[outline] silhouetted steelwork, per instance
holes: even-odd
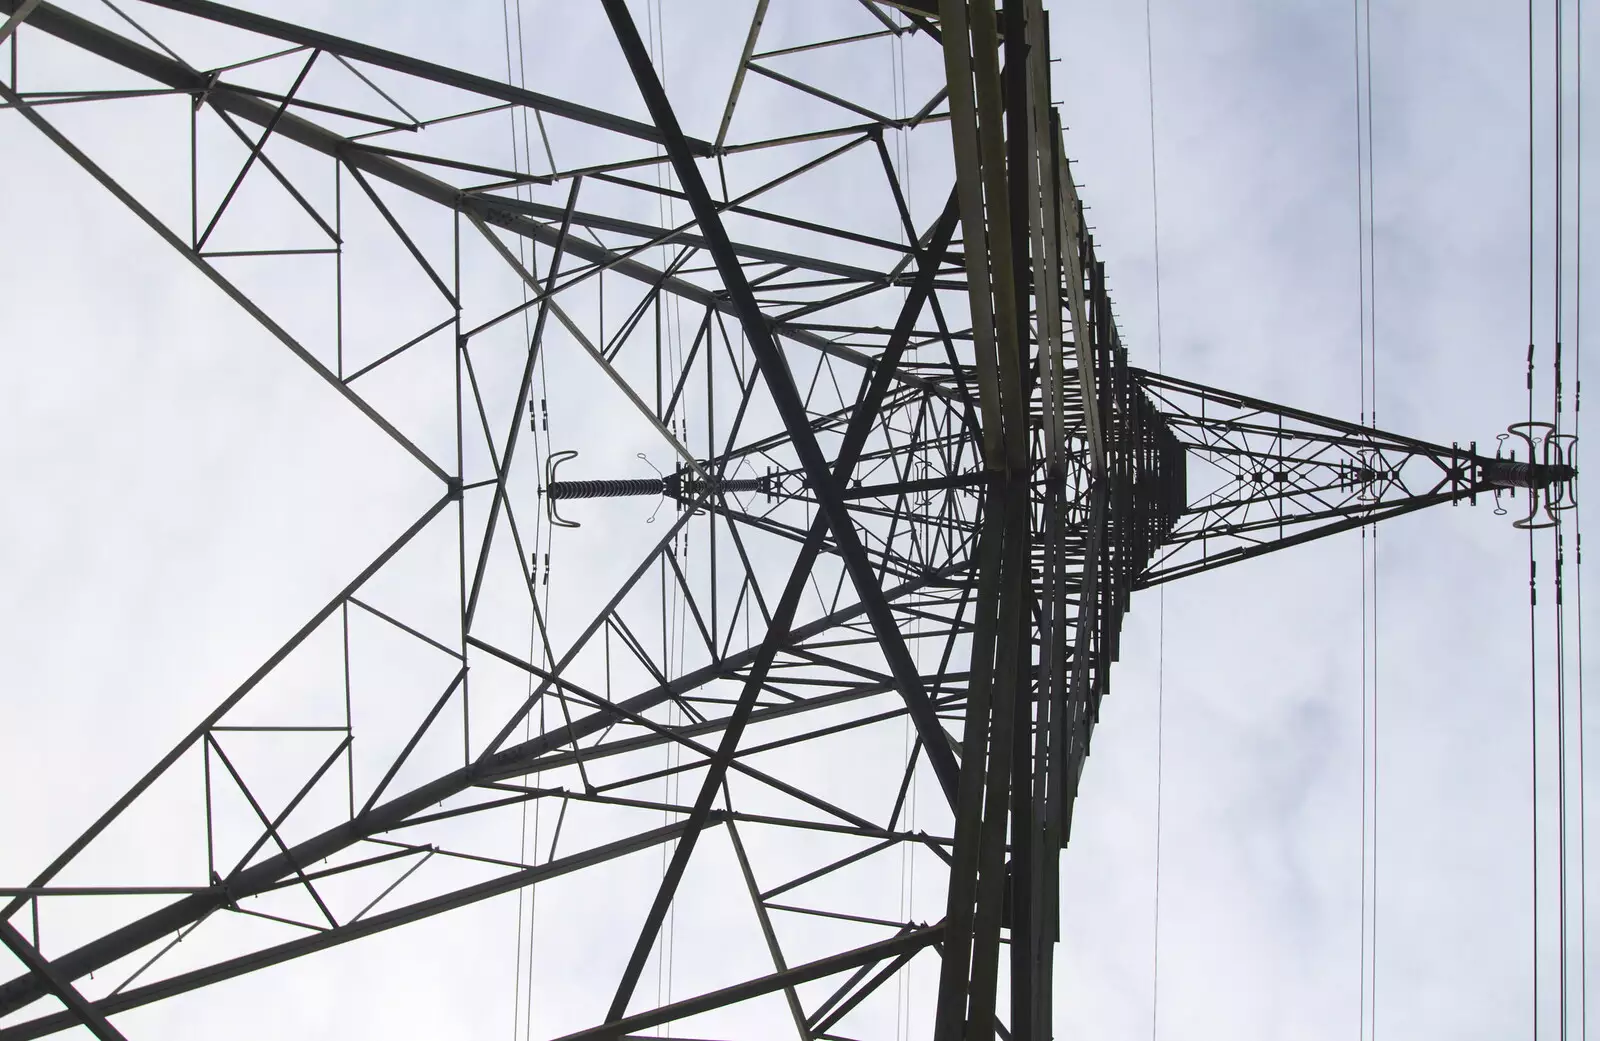
[[[33,124],[439,481],[437,500],[29,885],[5,889],[3,939],[30,970],[0,985],[0,1039],[35,1038],[82,1023],[102,1037],[119,1036],[105,1017],[467,905],[665,848],[665,870],[635,860],[632,878],[654,895],[624,936],[590,1025],[566,1037],[613,1038],[781,993],[801,1039],[847,1035],[903,967],[937,961],[936,1038],[1050,1037],[1053,946],[1059,935],[1059,859],[1132,591],[1433,505],[1519,487],[1561,509],[1574,475],[1562,450],[1518,462],[1400,436],[1130,367],[1062,147],[1040,1],[865,4],[872,32],[757,51],[768,0],[760,0],[714,141],[686,135],[625,2],[603,0],[622,62],[650,117],[643,121],[203,0],[144,2],[239,34],[259,60],[201,69],[109,17],[101,24],[46,3],[0,0],[0,14],[25,16],[18,41],[44,35],[147,87],[30,92],[26,73],[0,87],[9,118]],[[359,233],[411,268],[441,320],[359,354],[347,346],[342,310],[333,342],[306,342],[224,270],[233,257],[298,264],[329,255],[336,288]],[[726,986],[653,1005],[637,987],[675,899],[711,841],[732,858],[772,964],[728,966]],[[54,125],[48,106],[173,95],[188,111],[190,228],[174,228]],[[169,886],[64,887],[56,880],[179,763],[203,767],[205,854]],[[771,64],[784,55],[896,37],[942,69],[942,86],[912,114],[891,117]],[[610,434],[554,444],[540,387],[570,379],[674,457],[671,472],[645,478],[612,462],[557,480],[555,469]],[[601,141],[578,167],[502,168],[443,132],[507,114],[576,126]],[[445,624],[417,604],[376,603],[366,590],[423,533],[444,524],[460,543]],[[454,427],[444,456],[364,388],[443,343],[448,385],[414,387],[447,400]],[[377,672],[392,689],[433,682],[405,711],[391,698],[375,739],[352,691],[367,661],[351,629],[369,625],[431,660],[438,676]],[[742,88],[754,77],[806,95],[844,122],[775,139],[729,135]],[[214,247],[246,178],[276,186],[282,207],[319,237],[305,248]],[[834,883],[856,865],[904,851],[923,862],[941,912],[907,919],[885,895]],[[847,183],[898,216],[899,240],[834,221],[828,199],[778,189],[850,161]],[[270,678],[320,633],[339,636],[325,708],[274,702]],[[909,199],[886,139],[936,133],[955,165],[936,207]],[[163,974],[176,941],[243,915],[282,926],[284,937]],[[598,595],[585,575],[565,582],[600,606],[582,617],[550,613],[551,561],[590,553],[630,564]],[[508,825],[532,804],[560,814],[548,849],[492,852],[463,820]],[[542,509],[559,528],[641,495],[673,502],[661,528],[612,512],[608,536],[538,533]],[[38,927],[39,909],[72,899],[106,909],[90,940],[58,948]],[[244,152],[202,207],[198,129],[203,122]],[[230,747],[245,734],[273,745],[281,791],[270,800]],[[826,775],[860,766],[861,734],[889,769],[840,786]],[[692,216],[663,228],[636,216],[670,201]],[[774,922],[787,915],[813,924],[801,954]],[[244,75],[265,65],[293,73],[280,93]],[[313,159],[335,173],[333,198],[305,181]],[[907,820],[919,780],[939,804]],[[313,731],[335,741],[309,758],[296,743]],[[820,862],[795,851],[823,840],[842,843]],[[556,342],[572,369],[540,376]],[[691,799],[645,788],[689,780]],[[401,105],[416,96],[434,107],[423,120]],[[118,897],[164,898],[123,914]]]

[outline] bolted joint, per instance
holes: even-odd
[[[735,492],[749,492],[770,494],[771,486],[770,475],[751,478],[729,479],[715,476],[705,479],[685,468],[681,467],[663,481],[663,494],[681,502],[700,497],[708,492],[719,495]]]

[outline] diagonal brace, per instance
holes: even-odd
[[[47,986],[78,1020],[102,1041],[125,1041],[124,1035],[109,1023],[104,1013],[90,1004],[76,988],[56,971],[50,962],[8,922],[0,921],[0,939],[29,970],[43,979]]]
[[[814,494],[874,630],[947,798],[954,802],[957,766],[945,734],[848,512],[840,485],[815,437],[795,381],[765,315],[761,311],[694,158],[694,154],[679,125],[624,0],[604,0],[607,13],[696,218],[771,395],[806,472]],[[880,360],[875,377],[890,367],[887,360]]]

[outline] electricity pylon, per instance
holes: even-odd
[[[26,885],[4,889],[0,937],[27,970],[0,984],[0,1039],[34,1038],[77,1025],[117,1038],[116,1014],[495,897],[536,890],[571,912],[538,932],[527,958],[595,946],[587,987],[546,1030],[569,1038],[631,1037],[664,1026],[702,1036],[882,1037],[891,980],[913,971],[929,980],[921,1017],[937,1038],[1050,1037],[1059,858],[1132,591],[1434,505],[1514,490],[1528,495],[1527,525],[1571,503],[1567,446],[1527,428],[1522,460],[1408,438],[1130,367],[1050,104],[1048,42],[1041,0],[840,5],[861,31],[767,29],[768,0],[757,0],[725,102],[679,111],[624,0],[570,10],[605,29],[590,55],[594,83],[628,84],[627,115],[202,0],[148,0],[124,17],[2,0],[14,55],[38,45],[54,77],[33,85],[33,61],[14,62],[0,98],[265,328],[438,483],[435,499],[81,836]],[[149,142],[142,195],[63,129],[56,106],[110,111],[137,102],[184,129],[186,146]],[[815,58],[890,39],[932,88],[885,116]],[[184,833],[157,881],[118,876],[123,822],[178,791],[166,813]],[[689,995],[648,995],[642,976],[674,957]],[[738,118],[763,99],[808,126]],[[909,863],[920,873],[920,903],[889,880]],[[503,161],[507,119],[518,160]]]

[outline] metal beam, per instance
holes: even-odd
[[[721,220],[624,0],[604,0],[606,10],[651,115],[665,136],[665,146],[721,276],[725,288],[777,410],[791,436],[793,447],[808,475],[812,491],[874,629],[948,800],[954,802],[957,766],[932,705],[854,527],[840,487],[811,430],[808,415],[785,358],[743,272]]]
[[[86,1008],[89,1013],[101,1016],[134,1008],[429,917],[680,838],[686,825],[681,822],[631,836],[383,913],[364,918],[140,987],[120,992]],[[54,1014],[0,1030],[0,1041],[24,1041],[74,1026],[75,1015]],[[11,926],[0,923],[0,935]]]
[[[52,960],[57,972],[73,980],[176,932],[231,902],[271,889],[284,877],[294,873],[294,864],[318,862],[361,840],[397,826],[407,818],[477,784],[523,775],[538,768],[540,756],[566,749],[580,739],[603,731],[618,718],[608,711],[597,711],[409,791],[291,848],[292,858],[278,854],[244,870],[224,887],[213,887],[173,903]],[[640,714],[669,699],[749,667],[761,651],[757,645],[620,702],[617,707]],[[31,972],[0,984],[0,1015],[10,1014],[49,992],[42,978]],[[866,610],[856,603],[787,632],[786,645],[802,642],[859,618]],[[905,597],[924,587],[954,579],[966,569],[965,563],[952,565],[889,590],[891,598]],[[92,833],[69,849],[36,884],[41,885],[86,844]],[[177,757],[176,751],[149,773],[143,784],[147,786]],[[108,824],[133,797],[133,792],[103,817],[99,829]],[[268,667],[295,645],[293,640]]]
[[[68,1020],[80,1023],[103,1041],[126,1041],[124,1035],[110,1024],[104,1012],[89,1003],[71,983],[56,972],[51,963],[8,922],[0,921],[0,941],[33,972],[45,979],[50,990],[69,1010]]]
[[[640,122],[491,79],[258,14],[204,0],[144,0],[150,4],[288,42],[333,53],[346,58],[457,88],[653,143],[663,143],[658,129]],[[699,155],[710,155],[712,146],[695,138],[688,143]]]
[[[452,476],[343,381],[285,329],[268,315],[194,248],[190,247],[157,217],[11,88],[0,82],[0,98],[16,109],[46,137],[131,210],[149,227],[245,311],[260,325],[436,477],[448,483],[453,480]],[[266,122],[271,123],[278,113],[274,107],[263,103],[264,108],[271,110]],[[36,20],[44,20],[46,12],[43,7],[36,14]]]
[[[4,24],[0,24],[0,43],[4,42],[11,37],[32,12],[39,6],[40,0],[23,0],[22,4],[15,8]]]
[[[789,251],[745,243],[734,243],[734,249],[738,256],[750,261],[781,264],[867,283],[875,288],[888,281],[883,272],[817,257],[808,257]],[[686,230],[676,230],[605,214],[577,211],[572,214],[572,223],[585,227],[635,237],[655,243],[673,243],[705,248],[704,237]],[[485,195],[499,206],[549,222],[564,219],[563,207],[498,195]]]
[[[275,668],[338,610],[366,581],[386,564],[438,515],[451,499],[447,496],[437,502],[315,614],[288,640],[83,833],[34,880],[33,886],[43,886],[64,868],[187,751],[192,747]],[[28,977],[21,977],[0,986],[0,1017],[19,1006],[9,1004],[8,1000],[15,990],[26,992],[23,1005],[41,995],[37,983],[27,984]],[[114,959],[89,965],[81,973],[69,969],[71,955],[55,959],[57,969],[73,979]],[[0,921],[8,918],[22,906],[22,900],[13,900],[0,910]],[[127,953],[174,929],[161,929],[153,936],[122,952]],[[294,872],[293,863],[285,861],[279,877]]]
[[[352,145],[347,139],[291,112],[280,118],[275,135],[343,161],[371,175],[452,210],[475,214],[487,223],[553,247],[561,235],[558,228],[519,212],[514,200],[497,196],[463,193],[459,188],[378,152]],[[29,25],[174,89],[205,96],[210,106],[262,126],[271,121],[278,106],[243,90],[222,83],[212,84],[206,77],[165,56],[79,16],[43,2],[29,19]],[[589,241],[574,237],[566,246],[568,252],[595,265],[664,290],[703,307],[734,315],[734,305],[726,296]],[[866,369],[876,364],[869,354],[833,342],[817,332],[778,324],[790,340]],[[903,371],[894,378],[943,395],[950,392]],[[0,12],[17,9],[24,0],[0,0]]]
[[[769,621],[768,633],[744,683],[738,703],[729,717],[688,819],[690,827],[673,853],[608,1010],[608,1022],[620,1021],[627,1007],[694,850],[700,832],[735,753],[781,641],[792,622],[823,544],[828,520],[819,512],[805,537],[785,587]],[[916,318],[930,294],[942,247],[954,233],[955,203],[953,196],[930,236],[935,248],[921,255],[922,264],[883,359],[864,387],[858,409],[851,418],[832,471],[822,464],[823,475],[842,483],[848,481],[889,386],[889,376],[905,348]],[[927,710],[941,739],[944,735],[929,701]],[[618,31],[633,30],[633,43],[643,48],[630,21]],[[953,756],[947,745],[940,748],[953,767]],[[881,597],[883,592],[873,577],[870,588]],[[860,598],[870,618],[871,610],[864,592]],[[897,673],[896,682],[904,695],[903,677]],[[921,687],[920,673],[912,671],[917,685]],[[820,455],[813,438],[812,448]]]
[[[915,952],[939,941],[943,931],[943,925],[933,925],[766,976],[564,1036],[557,1041],[612,1041],[622,1033],[645,1029],[822,978],[865,965]]]

